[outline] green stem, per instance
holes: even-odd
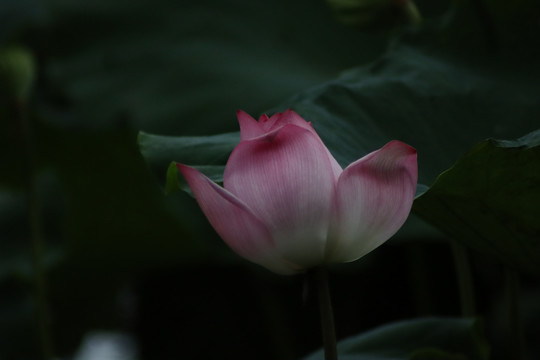
[[[461,311],[463,317],[472,317],[476,315],[475,298],[474,291],[471,268],[470,267],[468,252],[464,246],[452,240],[452,247],[454,260],[457,273],[460,298]]]
[[[523,334],[522,319],[520,309],[519,297],[520,287],[520,281],[519,274],[516,270],[509,267],[510,266],[505,266],[505,272],[507,292],[508,296],[510,313],[509,314],[509,326],[511,334],[510,339],[511,343],[510,350],[513,355],[512,359],[516,360],[520,360],[524,358],[523,353],[524,346],[523,341]]]
[[[325,356],[325,360],[338,360],[337,349],[337,343],[336,338],[333,312],[328,281],[328,277],[326,269],[322,267],[320,267],[313,270],[317,289],[320,312],[322,334]]]
[[[26,189],[28,200],[28,212],[32,251],[32,259],[34,270],[34,277],[35,295],[37,303],[37,323],[41,352],[43,360],[48,360],[53,358],[50,324],[49,311],[47,299],[47,289],[45,271],[42,261],[43,257],[43,243],[41,227],[41,216],[39,200],[36,185],[36,172],[34,141],[33,134],[30,122],[27,113],[26,103],[22,102],[17,105],[16,113],[20,123],[25,144],[26,156],[26,169],[25,171]]]

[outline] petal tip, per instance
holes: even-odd
[[[190,167],[189,166],[179,163],[174,164],[176,165],[177,169],[183,173],[183,171],[188,170],[186,169]]]
[[[398,150],[403,153],[412,155],[417,153],[417,150],[413,147],[399,140],[393,140],[389,142],[382,148],[390,148]]]
[[[185,164],[176,163],[176,167],[182,174],[187,181],[191,188],[192,184],[193,185],[192,181],[196,181],[197,175],[203,175],[197,169],[190,167],[192,166],[183,165]]]
[[[248,140],[255,137],[262,135],[264,132],[257,121],[249,114],[242,110],[238,110],[236,114],[237,114],[237,118],[239,123],[241,136],[241,140]]]
[[[175,164],[178,170],[184,174],[184,172],[187,172],[191,170],[195,170],[195,169],[191,167],[180,163],[177,163]]]

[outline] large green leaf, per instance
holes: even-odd
[[[424,318],[388,324],[362,334],[341,341],[338,345],[338,352],[341,360],[406,360],[410,359],[451,360],[466,359],[473,360],[488,359],[489,349],[476,321],[471,319],[433,318]],[[323,352],[321,350],[309,356],[304,360],[312,360],[323,359]]]
[[[481,139],[492,137],[515,137],[536,127],[536,119],[540,114],[540,106],[535,95],[530,88],[531,84],[523,77],[510,80],[504,77],[500,78],[495,82],[491,74],[482,74],[406,46],[398,46],[372,65],[351,70],[338,79],[308,90],[291,99],[287,105],[311,122],[340,164],[344,166],[393,139],[400,139],[417,148],[419,155],[419,182],[426,185],[431,184],[439,174],[450,166],[463,151]],[[194,156],[193,148],[186,145],[194,141],[199,145],[197,158],[208,157],[224,160],[231,148],[215,148],[216,137],[184,137],[176,139],[150,137],[145,134],[140,137],[148,149],[151,142],[167,142],[166,146],[152,145],[152,151],[142,151],[151,162],[184,161]],[[192,165],[209,165],[195,161]],[[227,135],[227,141],[238,137]]]
[[[452,40],[446,51],[442,43],[447,30],[430,36],[431,26],[415,35],[411,35],[391,48],[378,60],[368,65],[351,69],[338,78],[301,92],[273,111],[281,111],[289,107],[310,121],[332,153],[343,167],[394,139],[399,139],[417,148],[419,156],[419,195],[431,185],[440,173],[449,168],[466,149],[486,138],[514,138],[538,128],[537,121],[540,116],[540,104],[536,96],[540,91],[540,85],[535,79],[540,75],[536,69],[520,66],[522,60],[507,53],[491,54],[480,49],[456,57],[456,40]],[[164,177],[166,167],[173,161],[180,161],[204,169],[215,181],[220,181],[225,160],[237,135],[226,134],[227,147],[215,147],[216,137],[184,137],[173,140],[142,134],[140,138],[143,152],[149,162],[162,168],[160,177]],[[183,187],[175,168],[169,167],[167,189],[171,191]],[[472,47],[477,40],[473,39],[466,47]],[[198,144],[197,148],[188,145],[194,141]],[[160,141],[166,141],[167,146],[159,146]]]
[[[227,158],[240,139],[239,133],[228,133],[212,136],[190,137],[182,137],[164,136],[149,134],[141,131],[138,136],[138,142],[139,148],[142,154],[157,173],[163,174],[167,171],[166,183],[165,188],[167,193],[172,193],[180,189],[190,192],[189,189],[175,166],[176,162],[184,163],[195,167],[216,182],[221,182]]]
[[[259,111],[274,105],[297,91],[333,77],[344,68],[371,59],[386,47],[383,37],[360,34],[335,22],[323,2],[278,0],[257,2],[246,0],[212,0],[201,2],[192,1],[156,0],[149,6],[146,0],[77,2],[62,0],[49,0],[49,14],[53,21],[50,31],[54,39],[49,49],[53,54],[47,65],[47,73],[55,85],[61,86],[73,107],[78,123],[87,126],[97,126],[126,121],[148,131],[193,132],[208,129],[223,131],[234,125],[234,111],[240,108],[250,111]],[[78,36],[65,36],[66,32]],[[357,46],[359,39],[363,45]]]
[[[540,131],[535,131],[515,141],[486,140],[479,143],[458,160],[452,167],[439,176],[434,185],[414,202],[413,211],[455,239],[484,252],[494,255],[511,265],[540,275],[540,196]]]
[[[536,128],[540,109],[535,93],[531,91],[529,82],[519,74],[511,81],[494,73],[484,74],[477,72],[475,67],[469,68],[403,45],[394,49],[374,64],[349,71],[337,80],[305,92],[290,101],[289,105],[311,122],[340,163],[345,166],[366,153],[380,147],[392,139],[400,139],[417,148],[419,156],[419,182],[430,185],[439,173],[448,168],[463,151],[478,141],[491,136],[498,137],[509,134],[512,138]]]
[[[190,137],[191,136],[180,137],[156,135],[140,132],[138,136],[138,143],[141,153],[155,170],[162,173],[172,161],[180,162],[191,165],[208,167],[212,166],[217,169],[216,174],[222,175],[224,165],[230,153],[240,140],[239,133],[228,133],[210,136]]]

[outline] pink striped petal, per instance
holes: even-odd
[[[272,116],[266,124],[265,127],[267,131],[271,131],[276,129],[281,126],[287,125],[288,124],[292,124],[306,129],[314,133],[314,131],[310,123],[306,121],[294,111],[289,109],[282,113],[277,113]]]
[[[326,147],[321,139],[312,126],[311,122],[307,122],[300,116],[297,113],[290,109],[283,113],[283,118],[288,122],[302,127],[310,131],[319,141],[326,149],[326,153],[331,163],[332,169],[337,181],[337,179],[342,172],[343,171],[341,167],[337,162],[333,156]]]
[[[331,262],[342,262],[353,261],[365,255],[389,239],[403,224],[407,218],[414,198],[417,180],[417,157],[415,149],[399,141],[392,141],[380,149],[367,155],[348,166],[339,177],[334,205],[332,221],[330,228],[327,250],[327,260]]]
[[[273,115],[270,119],[267,118],[263,121],[259,120],[259,122],[264,129],[268,132],[274,131],[280,127],[288,124],[292,124],[303,128],[309,131],[318,139],[321,144],[326,150],[326,154],[331,162],[332,170],[335,176],[335,180],[337,181],[337,179],[343,170],[331,154],[322,141],[312,126],[311,122],[308,122],[302,118],[302,117],[292,110],[288,109],[283,113],[277,113]]]
[[[294,273],[300,270],[297,266],[283,259],[276,250],[273,239],[267,227],[249,208],[246,204],[228,191],[220,187],[194,168],[180,164],[176,165],[186,179],[199,205],[213,227],[220,236],[236,253],[253,262],[261,265],[277,273],[288,274]]]
[[[237,110],[237,118],[239,122],[241,135],[241,140],[247,140],[263,135],[265,132],[258,122],[245,112],[241,110]]]
[[[263,114],[259,117],[258,122],[262,124],[263,123],[269,120],[268,116],[265,114]]]
[[[269,132],[276,129],[279,125],[281,122],[282,117],[282,113],[275,113],[275,114],[270,117],[270,118],[266,115],[264,115],[259,118],[259,122],[260,126],[264,129],[265,132]]]
[[[320,264],[323,261],[329,222],[332,194],[335,186],[335,179],[330,162],[326,154],[327,150],[313,133],[303,127],[288,124],[273,132],[250,141],[241,142],[233,151],[226,166],[224,177],[224,187],[247,204],[256,216],[268,224],[278,251],[288,260],[304,267]]]

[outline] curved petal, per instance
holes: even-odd
[[[277,251],[267,226],[240,200],[235,196],[219,186],[195,169],[185,165],[177,164],[178,168],[186,179],[199,205],[213,227],[223,240],[238,254],[251,261],[259,264],[277,273],[288,274],[294,273],[300,270],[297,266],[284,260]]]
[[[276,113],[271,117],[264,123],[264,127],[267,131],[271,131],[276,129],[279,127],[284,126],[288,124],[292,124],[306,129],[314,133],[314,131],[309,122],[308,122],[295,112],[291,109],[287,109],[284,113]]]
[[[241,110],[237,110],[237,118],[239,122],[241,135],[241,141],[247,140],[263,135],[265,132],[258,122],[245,112]]]
[[[283,118],[288,119],[285,121],[305,128],[314,134],[321,144],[325,147],[327,155],[329,158],[334,174],[336,177],[336,182],[343,170],[330,152],[326,147],[321,139],[314,129],[311,123],[304,120],[302,117],[292,110],[288,109],[284,114],[283,112]]]
[[[302,117],[292,110],[288,109],[283,113],[277,113],[270,117],[260,118],[259,123],[265,132],[269,133],[278,129],[288,124],[296,125],[309,131],[317,138],[320,143],[326,150],[326,154],[329,158],[336,181],[343,170],[330,152],[326,147],[314,129],[311,123],[306,121]]]
[[[332,195],[334,191],[335,181],[331,165],[326,154],[326,149],[312,133],[304,128],[289,124],[265,136],[240,143],[233,151],[226,166],[224,177],[224,187],[247,204],[252,211],[269,226],[278,251],[288,260],[304,267],[320,264],[323,260],[329,221]]]
[[[266,116],[267,115],[262,116],[259,118],[259,122],[260,126],[264,129],[265,132],[269,132],[276,129],[281,126],[285,125],[286,124],[281,124],[282,118],[282,113],[276,113],[270,117]]]
[[[409,214],[414,197],[417,180],[417,157],[415,149],[399,141],[392,141],[380,149],[367,155],[348,166],[343,172],[338,180],[327,249],[327,260],[331,262],[344,262],[356,260],[368,253],[386,241],[402,226]]]
[[[262,114],[262,116],[261,114],[258,120],[259,123],[262,123],[269,120],[268,116],[266,114]]]

